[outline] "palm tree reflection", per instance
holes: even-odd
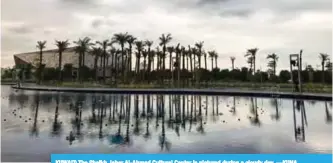
[[[166,150],[170,150],[171,144],[166,138],[165,133],[165,115],[164,100],[164,96],[162,95],[160,99],[162,100],[158,101],[161,103],[161,108],[162,124],[162,132],[159,138],[159,144],[161,148],[162,151],[164,149],[164,146]]]
[[[52,131],[51,135],[54,136],[60,136],[62,129],[62,123],[60,122],[58,122],[59,112],[59,99],[60,97],[59,96],[61,95],[57,94],[56,97],[56,106],[55,110],[54,121],[52,127]]]
[[[202,134],[204,134],[203,121],[202,111],[201,102],[201,96],[198,96],[199,102],[199,112],[198,119],[200,122],[199,126],[197,127],[197,131],[201,133]]]
[[[146,140],[150,138],[151,136],[151,134],[149,130],[149,126],[151,114],[149,113],[151,113],[150,110],[150,95],[147,95],[147,106],[146,115],[147,113],[146,120],[146,134],[145,132],[144,137]]]
[[[38,91],[35,95],[35,108],[34,121],[33,125],[31,129],[30,134],[31,136],[35,136],[38,137],[39,133],[39,129],[37,124],[38,112],[39,110],[40,96]]]
[[[326,123],[331,124],[332,122],[332,115],[328,108],[327,103],[326,101],[325,103],[325,111],[326,119]]]
[[[271,103],[272,106],[275,107],[275,114],[271,115],[271,119],[273,119],[277,121],[279,121],[281,117],[281,114],[278,107],[279,107],[278,100],[277,98],[276,98],[272,100]]]
[[[252,125],[260,127],[261,126],[261,122],[259,118],[258,111],[257,102],[257,98],[253,99],[253,97],[251,97],[250,113],[255,117],[250,116],[249,119]]]

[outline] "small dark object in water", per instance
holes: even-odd
[[[81,123],[80,122],[81,126],[85,125],[82,123]]]
[[[240,118],[238,118],[238,121],[240,121]]]
[[[3,120],[6,121],[6,119]]]
[[[159,126],[159,124],[156,125]]]
[[[224,115],[222,114],[224,113],[219,113],[220,116]]]
[[[16,111],[16,109],[13,110]]]
[[[135,126],[133,125],[132,123],[131,127]]]
[[[62,122],[60,122],[58,123],[62,124]]]
[[[24,121],[27,122],[27,120]]]
[[[16,114],[13,115],[16,116]]]
[[[42,120],[42,122],[45,122],[45,120]]]
[[[205,122],[202,124],[206,124],[206,122]]]
[[[225,106],[229,107],[229,105],[227,105]]]
[[[28,119],[31,120],[31,118]]]
[[[105,124],[105,126],[108,126],[108,124]]]
[[[223,120],[223,123],[225,123],[225,120]]]
[[[19,118],[22,118],[22,116],[19,116]]]

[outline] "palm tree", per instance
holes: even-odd
[[[143,81],[147,80],[146,79],[145,76],[146,78],[146,68],[147,64],[146,63],[147,59],[146,61],[148,54],[147,50],[143,50],[142,52],[143,60],[144,58],[143,65],[143,72],[142,77],[143,75]]]
[[[208,54],[211,59],[211,71],[213,71],[214,67],[213,60],[214,62],[215,55],[215,51],[208,51]]]
[[[42,66],[43,54],[42,56],[43,52],[43,49],[47,48],[46,47],[46,41],[38,41],[36,46],[39,50],[40,54],[39,52],[39,77],[38,84],[41,84],[42,72]]]
[[[267,57],[267,59],[271,59],[268,64],[268,68],[269,67],[273,70],[273,74],[275,77],[276,73],[276,70],[277,62],[279,58],[275,53],[271,53],[273,54],[268,54]]]
[[[205,62],[204,61],[205,65],[205,70],[207,70],[207,53],[203,51],[204,58]]]
[[[172,46],[168,46],[170,47],[167,47],[167,51],[169,52],[169,67],[171,75],[170,73],[170,75],[172,78],[172,82],[174,82],[173,79],[174,79],[173,76],[173,70],[172,68],[173,64],[172,66],[173,61],[172,54],[175,50],[176,49]]]
[[[204,43],[202,40],[201,42],[195,43],[195,47],[198,49],[197,53],[194,54],[198,57],[198,64],[199,66],[198,67],[200,71],[201,67],[201,57],[203,53],[202,54],[203,43]]]
[[[325,66],[327,70],[331,72],[332,70],[332,62],[329,60],[327,61]]]
[[[85,66],[85,53],[90,51],[89,50],[90,46],[94,45],[95,44],[91,43],[91,39],[88,37],[86,37],[82,39],[77,40],[79,41],[74,41],[74,44],[76,44],[75,51],[75,52],[79,54],[79,63],[78,67],[79,71],[78,76],[79,79],[83,79],[81,78],[82,74],[82,66]]]
[[[110,68],[111,66],[110,75],[111,79],[113,76],[115,79],[115,75],[114,77],[116,70],[115,72],[116,68],[116,64],[117,60],[116,62],[117,56],[116,57],[117,53],[117,52],[116,48],[112,47],[111,47],[110,51],[111,59],[111,63]]]
[[[128,42],[128,40],[133,41],[129,39],[133,39],[130,35],[129,36],[127,32],[125,33],[120,33],[114,34],[114,35],[111,40],[112,40],[112,44],[114,42],[119,44],[121,47],[121,56],[122,68],[124,68],[125,67],[124,62],[125,64],[124,57],[125,53],[124,48],[126,42]],[[123,81],[124,83],[126,76],[125,78],[124,72],[126,71],[122,71],[123,73]]]
[[[153,57],[152,53],[151,52],[151,47],[153,43],[153,41],[147,40],[145,41],[145,45],[147,45],[148,49],[148,67],[146,68],[148,68],[147,72],[148,72],[149,75],[152,69],[151,68]]]
[[[177,67],[177,78],[178,82],[177,85],[180,86],[180,82],[179,84],[180,80],[180,59],[182,51],[181,46],[180,48],[180,43],[178,43],[175,49],[176,55],[176,62],[174,66],[175,66],[176,69]]]
[[[253,67],[253,75],[256,71],[256,56],[258,49],[259,48],[251,48],[253,49],[248,49],[246,55],[245,53],[245,57],[251,58],[253,59],[249,59],[252,61]],[[252,66],[251,64],[251,68],[252,70]]]
[[[59,75],[59,79],[58,79],[61,83],[62,81],[62,53],[68,48],[69,44],[68,40],[64,41],[60,41],[56,40],[56,45],[58,49],[59,57],[58,67]]]
[[[217,59],[219,56],[216,52],[215,57],[215,67],[217,70]]]
[[[141,41],[136,41],[135,43],[137,52],[136,55],[136,70],[138,77],[137,75],[137,79],[138,79],[140,71],[140,64],[141,52],[143,51],[144,47],[144,43]]]
[[[129,50],[128,63],[128,67],[129,71],[132,71],[132,46],[136,40],[138,38],[132,37],[134,36],[129,35],[127,42],[129,45]]]
[[[249,73],[250,75],[253,71],[253,68],[252,70],[253,66],[254,60],[252,56],[250,56],[247,58],[247,62],[249,65],[250,66]]]
[[[106,71],[106,66],[107,50],[108,46],[110,46],[113,44],[108,41],[110,40],[105,40],[101,42],[99,41],[98,41],[95,43],[101,46],[103,51],[102,56],[103,62],[101,66],[103,67],[103,80],[105,83],[106,78],[105,69]]]
[[[93,47],[91,53],[94,57],[95,55],[94,61],[95,77],[96,82],[98,79],[98,65],[97,67],[99,57],[102,57],[103,51],[101,48],[97,47]]]
[[[322,53],[321,54],[320,52],[319,57],[321,61],[322,71],[322,83],[325,83],[325,66],[326,60],[327,62],[329,58],[328,54]]]
[[[159,45],[162,46],[162,57],[163,65],[162,70],[165,71],[165,64],[166,50],[167,50],[166,47],[168,43],[172,40],[171,34],[170,33],[168,34],[162,34],[161,38],[160,36],[159,38],[160,42]],[[163,79],[162,80],[163,82]]]
[[[232,65],[232,70],[234,70],[234,62],[236,58],[233,56],[230,57]]]

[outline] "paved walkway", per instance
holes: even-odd
[[[266,97],[275,98],[273,97],[284,98],[291,98],[304,99],[319,100],[332,101],[332,94],[307,93],[297,94],[299,93],[286,92],[264,91],[245,90],[235,89],[234,88],[228,89],[229,88],[223,89],[208,88],[200,89],[178,89],[174,88],[170,89],[160,89],[156,88],[146,89],[140,89],[118,88],[80,88],[58,87],[42,86],[30,85],[26,85],[19,88],[17,86],[13,86],[13,88],[18,89],[28,90],[43,91],[69,92],[86,93],[108,93],[131,94],[185,94],[216,95],[239,96],[247,96]]]

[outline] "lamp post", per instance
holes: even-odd
[[[301,79],[301,56],[300,58],[302,51],[302,49],[300,53],[301,54],[290,54],[290,69],[292,83],[293,81],[295,84],[297,88],[298,86],[298,89],[296,91],[300,93],[302,92],[302,89],[301,84],[302,86]],[[298,69],[298,74],[297,72],[298,80],[297,86],[296,84],[296,81],[294,82],[293,67],[297,67]]]

